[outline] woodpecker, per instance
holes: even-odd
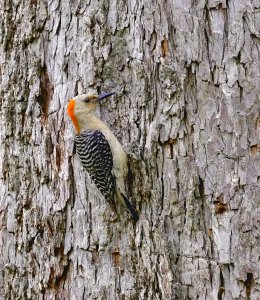
[[[118,212],[118,204],[122,203],[135,221],[138,221],[139,217],[137,212],[128,199],[126,195],[126,183],[128,172],[128,161],[127,156],[120,143],[107,125],[94,115],[94,111],[99,101],[112,95],[115,93],[104,93],[99,95],[92,93],[88,93],[76,96],[70,100],[67,108],[67,112],[73,123],[76,134],[75,139],[76,151],[84,168],[89,174],[95,184],[115,212]]]

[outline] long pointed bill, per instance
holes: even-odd
[[[99,95],[96,99],[97,100],[101,100],[106,98],[116,93],[114,92],[110,92],[112,93],[103,93]]]

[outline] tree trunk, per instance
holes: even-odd
[[[0,4],[1,39],[0,54],[1,127],[0,140],[0,284],[0,299],[228,299],[260,299],[259,239],[260,165],[260,71],[259,54],[260,4],[258,0],[210,0],[206,1],[160,0],[40,1],[2,0]],[[65,111],[69,97],[85,92],[90,87],[102,91],[116,91],[116,96],[102,104],[97,114],[109,125],[128,153],[133,177],[130,194],[140,214],[140,220],[135,225],[124,212],[120,222],[111,223],[111,210],[82,167],[74,151],[74,131]]]

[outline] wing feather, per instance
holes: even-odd
[[[115,198],[115,178],[112,173],[113,165],[113,159],[111,149],[109,144],[102,132],[98,130],[87,130],[80,134],[75,136],[76,151],[80,159],[83,166],[89,174],[91,178],[114,210],[116,211]]]

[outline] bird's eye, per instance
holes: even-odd
[[[79,100],[85,103],[89,103],[95,101],[97,98],[97,96],[93,94],[94,95],[90,94],[88,95],[84,94],[84,95],[79,96]]]

